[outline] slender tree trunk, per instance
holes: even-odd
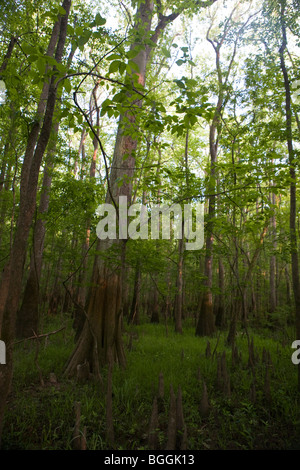
[[[285,266],[284,273],[285,271],[286,289],[286,301],[287,305],[291,305],[292,301],[291,296],[291,287],[290,276],[288,268],[288,266]]]
[[[59,130],[59,122],[54,122],[53,128],[47,150],[40,200],[37,218],[35,222],[33,233],[33,247],[30,262],[30,269],[26,284],[21,306],[17,314],[16,331],[16,335],[21,338],[25,338],[31,336],[33,331],[37,334],[39,327],[40,293],[40,280],[41,276],[46,228],[44,218],[48,211],[50,196],[50,190],[52,182],[52,173],[57,145],[57,138]],[[72,46],[67,63],[68,67],[71,65],[75,50]],[[60,110],[59,98],[56,103],[57,112]]]
[[[48,152],[45,166],[39,207],[37,219],[34,227],[33,246],[30,263],[30,269],[24,292],[22,303],[17,315],[16,332],[17,337],[24,338],[32,336],[32,332],[38,333],[39,327],[40,279],[41,275],[45,236],[46,230],[44,218],[49,206],[49,196],[52,179],[52,171],[56,147],[56,136],[58,132],[59,125],[57,122],[53,129],[53,135],[54,139],[52,143],[48,148]]]
[[[213,334],[215,330],[215,321],[213,311],[212,282],[213,284],[213,225],[215,214],[215,190],[216,170],[217,154],[218,142],[216,139],[216,134],[217,124],[222,103],[219,97],[218,108],[215,113],[213,124],[210,127],[210,152],[211,166],[210,170],[209,199],[208,220],[206,229],[207,233],[205,248],[205,260],[204,264],[205,286],[205,290],[203,294],[196,330],[196,336],[209,336]]]
[[[4,147],[4,151],[1,172],[1,182],[0,191],[7,194],[7,192],[12,187],[12,183],[10,180],[12,176],[13,169],[13,165],[11,155],[11,145],[14,129],[15,122],[13,116],[13,110],[12,112],[12,124],[10,128],[8,133],[8,137]],[[5,222],[7,215],[7,197],[3,196],[0,206],[0,246],[2,245],[3,237],[5,230]]]
[[[29,138],[22,169],[20,189],[20,204],[19,213],[11,255],[2,280],[0,292],[0,337],[6,343],[7,359],[7,364],[0,366],[0,440],[2,432],[4,410],[12,378],[13,367],[12,358],[16,318],[22,286],[22,280],[28,237],[35,210],[39,171],[43,156],[49,140],[56,99],[57,90],[55,84],[54,76],[50,83],[46,109],[38,141],[32,131]],[[54,26],[51,41],[57,42],[55,57],[58,63],[62,59],[67,30],[68,16],[71,0],[64,0],[63,7],[66,13]],[[38,132],[40,128],[40,123],[38,125]],[[37,125],[33,124],[34,130]]]
[[[285,20],[284,16],[285,14],[286,1],[281,1],[281,8],[280,17],[282,33],[282,44],[280,48],[280,58],[281,68],[284,80],[285,94],[286,124],[286,133],[289,161],[290,183],[290,239],[291,253],[292,275],[292,280],[295,308],[296,334],[296,339],[300,340],[300,288],[299,275],[298,252],[297,242],[296,219],[297,215],[296,194],[297,181],[296,168],[296,162],[293,145],[292,128],[292,119],[291,98],[290,83],[285,61],[284,53],[287,46],[287,40]],[[298,389],[300,393],[300,365],[298,365]]]
[[[210,126],[209,135],[210,169],[208,192],[209,207],[208,210],[208,219],[206,228],[207,234],[205,246],[205,260],[204,264],[205,288],[201,304],[196,331],[196,336],[209,336],[213,334],[215,330],[215,321],[213,309],[213,298],[212,294],[213,274],[213,245],[214,239],[213,235],[215,214],[215,209],[216,199],[215,192],[217,177],[217,173],[216,169],[220,126],[221,112],[223,105],[224,98],[222,73],[220,65],[220,50],[222,41],[216,45],[209,38],[207,33],[207,38],[214,48],[216,56],[216,69],[218,77],[218,99],[213,118]]]
[[[216,322],[216,326],[223,328],[225,325],[225,316],[224,299],[224,295],[225,275],[224,266],[223,262],[221,258],[219,258],[219,267],[218,278],[219,286],[218,284],[219,289],[219,293],[216,297],[216,310],[215,314]]]
[[[272,313],[276,310],[277,305],[276,284],[276,256],[274,252],[270,258],[270,299],[269,312]],[[274,213],[271,218],[271,227],[272,247],[275,252],[277,246],[276,241],[276,218]],[[274,206],[276,201],[275,198],[276,198],[275,194],[271,194],[271,201]]]
[[[86,288],[88,272],[87,273],[88,263],[88,252],[90,245],[91,221],[90,216],[86,223],[86,236],[82,246],[82,263],[78,281],[79,285],[74,313],[74,319],[73,326],[76,332],[75,337],[75,342],[78,339],[84,325],[85,320],[85,316],[84,312],[87,293],[87,288]],[[99,86],[99,82],[97,82],[92,91],[90,102],[90,120],[92,123],[93,117],[93,112],[96,111],[96,125],[97,127],[96,134],[99,138],[100,114],[100,110],[98,106],[97,97],[96,93]],[[89,177],[90,181],[94,181],[96,174],[96,163],[98,154],[99,144],[98,140],[95,135],[93,142],[93,150],[92,159],[90,163]],[[80,144],[79,153],[83,150],[85,138],[84,134],[82,133]],[[95,110],[93,108],[93,103],[95,107]]]
[[[9,43],[6,54],[5,55],[2,63],[0,67],[0,74],[1,74],[6,70],[8,63],[8,62],[11,57],[14,47],[16,43],[17,39],[16,37],[12,36]]]
[[[159,293],[157,288],[155,284],[153,287],[153,293],[150,299],[150,303],[149,305],[150,309],[151,317],[150,319],[151,323],[159,323],[160,319],[159,318]]]
[[[141,268],[139,262],[136,267],[134,286],[133,295],[129,319],[129,323],[137,325],[139,324],[140,299],[141,279]]]
[[[175,331],[177,333],[182,334],[182,326],[183,304],[183,258],[184,246],[183,235],[178,243],[178,252],[179,256],[178,261],[177,276],[177,280],[176,284],[177,290],[175,298],[174,307]]]

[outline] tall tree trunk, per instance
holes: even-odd
[[[137,325],[139,324],[140,299],[141,279],[141,269],[140,264],[138,261],[136,268],[134,284],[133,295],[131,306],[130,315],[128,321],[129,323]]]
[[[225,275],[224,266],[223,262],[221,258],[219,258],[219,263],[218,278],[219,286],[218,284],[219,292],[217,296],[216,295],[216,300],[215,317],[216,321],[215,322],[217,327],[223,328],[225,325],[225,318],[224,297],[224,293]]]
[[[232,26],[232,19],[239,5],[240,4],[236,4],[224,24],[223,34],[218,41],[217,39],[212,40],[209,36],[213,24],[211,23],[206,37],[212,46],[215,52],[217,78],[218,82],[218,97],[213,118],[210,126],[209,139],[210,163],[210,175],[208,188],[209,198],[209,208],[207,224],[206,228],[207,234],[205,249],[205,265],[204,269],[205,281],[205,288],[199,314],[198,321],[196,328],[196,335],[201,336],[211,335],[215,330],[215,323],[213,311],[212,286],[213,276],[213,245],[214,239],[213,234],[215,218],[215,191],[217,175],[216,165],[219,139],[222,128],[222,115],[228,99],[228,91],[226,92],[228,81],[234,61],[237,49],[238,41],[251,17],[248,18],[238,31],[233,46],[233,50],[227,71],[224,73],[221,66],[220,54],[222,46]]]
[[[276,310],[277,305],[276,284],[276,256],[273,252],[270,258],[270,297],[269,312],[272,313]],[[276,239],[276,217],[274,212],[271,218],[270,224],[271,226],[272,248],[275,252],[277,246]],[[271,194],[271,203],[275,206],[276,198],[275,194]]]
[[[45,166],[39,207],[37,219],[34,227],[33,246],[30,263],[30,269],[24,292],[22,303],[17,315],[16,332],[17,337],[22,338],[32,336],[33,332],[38,333],[39,325],[40,279],[41,275],[45,236],[46,230],[44,217],[48,210],[49,204],[49,195],[52,179],[51,171],[52,171],[56,147],[56,136],[60,125],[56,123],[53,129],[53,135],[54,139],[51,146],[48,147],[47,158]]]
[[[215,209],[216,199],[215,192],[217,176],[216,168],[219,139],[219,135],[221,123],[221,113],[224,103],[223,78],[220,63],[220,51],[223,41],[223,39],[216,45],[209,37],[210,28],[207,34],[207,39],[212,45],[215,51],[216,61],[216,68],[218,79],[218,99],[213,118],[209,130],[209,143],[210,165],[209,183],[207,188],[209,196],[208,218],[206,227],[207,235],[205,245],[205,252],[204,273],[205,279],[204,284],[205,288],[202,299],[196,330],[196,336],[209,336],[213,334],[215,330],[215,321],[213,309],[213,298],[212,294],[213,274],[213,243],[214,239],[213,234],[215,214]]]
[[[215,215],[215,195],[216,167],[217,159],[218,139],[216,138],[217,126],[219,119],[223,100],[219,96],[218,104],[213,121],[210,127],[209,141],[210,143],[210,175],[208,192],[209,194],[209,199],[208,220],[206,228],[207,232],[205,247],[205,260],[204,264],[205,288],[202,299],[196,330],[196,336],[211,336],[215,330],[215,321],[213,311],[212,283],[213,281],[213,226]]]
[[[38,180],[41,162],[49,140],[56,100],[57,89],[55,83],[55,76],[50,82],[46,109],[39,137],[32,132],[29,137],[23,163],[20,187],[20,204],[19,213],[11,255],[2,280],[0,292],[0,337],[6,343],[7,359],[7,364],[0,366],[0,441],[2,432],[4,410],[12,379],[13,363],[13,344],[15,337],[15,329],[16,317],[21,293],[23,272],[29,233],[35,211]],[[66,13],[55,25],[50,41],[57,43],[55,58],[57,62],[61,62],[67,32],[68,16],[72,0],[64,0],[62,5]],[[34,124],[34,130],[38,124]]]
[[[152,295],[149,300],[150,300],[149,305],[151,317],[150,318],[150,322],[153,323],[159,323],[160,320],[159,315],[159,293],[156,284],[156,282],[152,290]]]
[[[177,280],[176,285],[177,291],[175,296],[174,307],[175,331],[177,333],[183,334],[182,327],[183,305],[183,261],[184,243],[183,239],[184,233],[182,234],[182,238],[179,239],[178,244],[178,253],[179,257],[178,257]],[[183,232],[183,226],[181,231]]]
[[[288,72],[286,67],[284,53],[287,46],[287,40],[285,20],[284,14],[285,16],[286,0],[281,0],[281,7],[280,16],[282,35],[282,44],[279,51],[280,57],[281,68],[284,80],[285,94],[286,124],[286,133],[289,161],[290,183],[290,239],[291,253],[292,275],[292,280],[295,308],[296,334],[296,339],[300,340],[300,288],[299,275],[298,252],[297,242],[296,219],[297,215],[296,194],[297,179],[296,172],[296,160],[293,146],[292,127],[291,93]],[[300,393],[300,363],[297,367],[298,373],[298,389]]]
[[[73,326],[75,330],[75,342],[78,339],[84,325],[85,320],[85,316],[84,312],[86,300],[87,290],[86,286],[87,282],[88,252],[90,245],[91,221],[90,216],[86,223],[86,236],[82,246],[82,260],[81,269],[78,280],[79,288],[78,286],[77,298],[74,313],[74,319]],[[93,112],[96,111],[96,134],[99,138],[100,116],[100,110],[98,106],[97,95],[97,90],[99,86],[99,80],[93,88],[90,101],[90,122],[93,122]],[[89,176],[90,181],[94,180],[96,175],[96,164],[99,146],[98,138],[94,135],[93,142],[93,150],[92,159],[90,163]],[[85,137],[82,133],[79,151],[80,154],[84,146]],[[92,108],[94,103],[95,109]]]
[[[57,145],[57,139],[60,122],[54,122],[47,150],[39,207],[38,212],[33,231],[33,247],[30,262],[30,269],[25,288],[21,306],[17,314],[16,331],[16,335],[21,338],[25,338],[31,336],[33,331],[37,334],[39,327],[40,291],[40,280],[41,276],[46,228],[44,218],[48,211],[50,196],[50,190],[52,182],[52,173]],[[70,66],[76,49],[72,46],[66,66]],[[60,103],[58,98],[55,109],[60,110]],[[60,98],[60,92],[58,97]]]
[[[8,132],[7,140],[4,147],[3,157],[2,162],[1,173],[0,192],[7,192],[11,187],[12,189],[11,177],[13,166],[11,155],[11,144],[15,125],[14,112],[11,108],[11,116],[10,116],[12,124]],[[5,222],[7,215],[7,197],[3,196],[3,199],[1,196],[0,213],[0,246],[2,245],[3,237],[5,230]],[[16,167],[17,162],[15,166]],[[15,167],[15,173],[16,169]]]
[[[74,375],[78,364],[88,361],[92,372],[99,372],[99,365],[107,364],[110,357],[122,366],[126,363],[121,333],[122,301],[122,274],[123,270],[99,257],[95,260],[92,278],[92,286],[89,296],[89,301],[85,312],[86,320],[73,352],[69,360],[65,371],[66,375]],[[127,111],[120,119],[118,127],[111,172],[108,182],[109,187],[106,197],[106,203],[117,205],[119,196],[127,196],[128,203],[130,203],[132,194],[132,180],[135,164],[135,153],[137,146],[137,140],[130,135],[134,130],[135,116]],[[146,2],[139,5],[137,9],[135,27],[136,39],[139,31],[143,31],[144,39],[151,28],[153,5],[152,1],[146,0]],[[141,85],[145,85],[146,68],[149,57],[146,45],[133,60],[138,66],[138,80]],[[118,245],[120,252],[125,250],[123,240],[114,241],[107,239],[98,241],[97,251],[109,252],[113,245]],[[142,101],[138,100],[135,105],[140,106]],[[133,42],[131,49],[136,47],[137,43]],[[127,74],[127,79],[132,78]],[[118,184],[123,181],[122,186]]]

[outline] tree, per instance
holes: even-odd
[[[93,286],[89,295],[89,300],[86,310],[86,321],[75,348],[67,364],[65,374],[74,376],[78,364],[88,361],[93,372],[99,373],[99,365],[107,364],[110,358],[122,366],[126,363],[121,334],[122,302],[123,295],[122,276],[119,272],[124,273],[124,264],[121,270],[116,265],[112,267],[111,259],[108,264],[102,255],[95,259],[92,281]],[[136,79],[136,85],[140,90],[145,86],[147,66],[151,58],[151,53],[167,25],[174,21],[185,8],[183,4],[178,6],[175,12],[167,16],[163,15],[163,8],[160,2],[156,4],[158,20],[154,32],[150,34],[154,10],[154,2],[146,0],[145,2],[137,5],[133,30],[133,40],[130,46],[130,52],[137,51],[136,55],[131,60],[135,72],[127,71],[125,83],[130,83]],[[110,176],[107,180],[108,190],[106,197],[106,203],[112,204],[117,208],[119,196],[126,196],[129,204],[132,196],[132,179],[134,175],[135,155],[137,147],[136,126],[136,115],[130,111],[121,114],[118,127]],[[119,239],[115,244],[110,240],[98,242],[98,250],[105,254],[117,248],[124,262],[125,256],[125,243]],[[127,106],[134,107],[137,113],[142,103],[140,94],[132,89],[125,95],[129,102]],[[196,2],[196,6],[210,6],[213,2]]]
[[[293,290],[295,306],[296,330],[297,339],[300,337],[300,289],[299,270],[298,255],[296,213],[297,215],[296,193],[297,183],[295,155],[293,144],[292,121],[292,115],[291,94],[289,76],[285,60],[285,52],[287,45],[286,20],[285,16],[287,4],[285,0],[280,1],[280,21],[282,37],[282,43],[279,50],[280,64],[284,80],[285,98],[286,137],[289,160],[290,184],[290,235],[291,257],[292,270]],[[298,364],[298,389],[300,392],[300,368]]]
[[[31,130],[28,140],[22,170],[20,189],[20,209],[10,259],[5,269],[1,284],[0,297],[1,301],[0,320],[0,326],[1,336],[6,343],[7,351],[7,363],[5,367],[1,366],[0,379],[1,400],[0,405],[0,437],[2,432],[4,410],[12,376],[12,354],[17,310],[21,293],[23,273],[28,237],[34,214],[40,165],[50,137],[57,93],[57,87],[55,82],[56,78],[53,74],[49,82],[45,81],[39,105],[37,111],[37,119]],[[55,23],[47,52],[55,51],[55,60],[57,64],[62,61],[67,32],[68,17],[71,4],[71,0],[64,0],[62,6],[63,12]]]
[[[207,33],[207,39],[212,46],[215,53],[217,80],[217,103],[209,127],[209,146],[210,164],[208,188],[208,212],[206,228],[207,234],[205,244],[205,261],[204,265],[205,287],[201,303],[196,330],[196,336],[210,336],[215,330],[215,320],[213,310],[213,296],[212,292],[213,278],[213,255],[214,227],[216,204],[216,198],[215,194],[217,177],[217,159],[219,142],[222,129],[222,118],[228,98],[229,79],[233,66],[239,39],[252,16],[249,16],[247,20],[239,28],[235,36],[231,57],[226,72],[222,70],[220,53],[225,40],[230,31],[234,26],[233,17],[241,2],[237,2],[231,13],[224,24],[223,31],[219,38],[212,39],[210,35],[213,23],[212,21]]]

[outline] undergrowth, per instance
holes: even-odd
[[[299,429],[299,407],[296,366],[291,361],[291,342],[270,336],[270,331],[249,332],[255,350],[255,399],[249,395],[254,378],[253,371],[249,366],[248,337],[244,334],[238,334],[236,340],[239,357],[238,363],[232,363],[232,349],[226,345],[226,332],[217,333],[213,338],[200,338],[195,336],[194,326],[186,322],[182,335],[175,334],[172,325],[154,324],[145,323],[138,326],[125,327],[124,342],[127,352],[127,366],[125,370],[115,367],[113,371],[113,417],[115,444],[110,447],[106,440],[106,414],[105,387],[108,371],[102,370],[104,389],[98,382],[92,381],[82,384],[63,376],[64,366],[74,346],[73,333],[70,320],[67,316],[48,319],[44,326],[45,331],[55,330],[65,324],[65,329],[37,343],[33,340],[16,344],[14,358],[14,378],[6,412],[2,444],[2,449],[32,449],[65,450],[72,449],[75,418],[74,403],[81,402],[81,428],[86,427],[87,448],[100,450],[110,448],[132,450],[148,448],[148,432],[153,400],[158,390],[158,376],[162,373],[164,385],[164,395],[160,410],[158,435],[159,449],[165,449],[171,386],[176,394],[181,387],[184,417],[187,426],[188,450],[221,449],[285,449],[300,448]],[[225,350],[230,384],[230,396],[225,395],[218,387],[217,378],[217,360]],[[208,416],[202,418],[199,408],[204,382],[206,383],[210,408]],[[266,397],[265,386],[267,366],[270,382],[270,395]],[[262,359],[264,350],[268,350],[271,360],[270,364],[266,365]],[[49,376],[54,373],[57,381],[51,381]],[[210,354],[206,354],[209,341]]]

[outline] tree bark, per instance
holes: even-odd
[[[33,132],[29,136],[27,148],[25,153],[21,177],[20,192],[20,204],[19,213],[11,255],[2,280],[0,292],[0,337],[6,344],[7,364],[0,366],[0,442],[2,433],[3,421],[3,416],[12,378],[13,366],[13,344],[15,337],[16,314],[18,309],[22,286],[22,280],[28,237],[34,214],[40,165],[49,140],[51,130],[57,91],[54,77],[50,83],[46,109],[40,134],[38,140],[33,139]],[[55,57],[58,63],[62,59],[67,30],[68,17],[71,0],[64,0],[63,7],[66,13],[54,26],[51,41],[57,42]]]
[[[216,298],[215,319],[216,319],[215,323],[217,327],[223,328],[225,325],[225,318],[224,297],[224,293],[225,275],[224,266],[223,262],[221,258],[219,258],[219,268],[218,277],[219,283],[218,288],[219,286],[219,292]]]
[[[182,328],[183,306],[183,251],[184,253],[183,244],[183,232],[182,234],[182,238],[179,239],[178,246],[178,254],[179,254],[177,274],[177,280],[176,284],[177,290],[175,298],[174,307],[175,331],[177,333],[182,334],[183,332]]]
[[[210,126],[209,137],[210,165],[210,175],[208,187],[208,193],[209,205],[207,225],[206,227],[207,233],[205,248],[205,263],[204,272],[205,280],[204,284],[205,288],[200,309],[196,331],[196,336],[209,336],[213,334],[215,330],[215,321],[213,311],[212,284],[213,280],[213,247],[214,239],[213,235],[216,204],[215,187],[216,189],[217,172],[216,168],[219,139],[222,128],[222,116],[228,97],[225,93],[237,49],[237,44],[242,33],[250,18],[242,25],[237,34],[233,46],[233,50],[226,74],[222,70],[220,56],[220,52],[225,39],[230,31],[232,18],[238,7],[238,3],[233,9],[224,24],[223,34],[219,40],[212,40],[209,36],[213,24],[210,25],[206,37],[212,46],[215,52],[216,68],[218,84],[218,95],[214,115]]]
[[[216,165],[217,161],[218,139],[216,136],[217,127],[223,102],[222,91],[221,93],[218,102],[213,121],[210,127],[209,141],[210,145],[210,176],[208,192],[209,196],[208,221],[206,226],[207,234],[205,246],[205,255],[204,270],[205,282],[204,280],[205,290],[202,299],[196,330],[196,336],[209,336],[213,334],[215,330],[215,321],[213,311],[212,285],[213,279],[213,226],[215,215],[215,197]]]
[[[6,70],[8,63],[8,62],[11,57],[17,38],[13,36],[12,36],[9,43],[6,54],[5,55],[2,63],[0,67],[0,76]]]
[[[216,57],[216,69],[218,77],[218,99],[213,118],[210,125],[209,134],[210,170],[208,189],[208,198],[209,202],[208,213],[208,219],[206,228],[207,234],[205,245],[205,252],[204,273],[205,279],[204,284],[205,288],[202,299],[196,330],[196,336],[209,336],[213,334],[215,330],[215,321],[213,309],[212,284],[213,282],[213,243],[214,241],[213,232],[215,213],[216,196],[214,195],[215,191],[217,175],[216,171],[217,157],[219,138],[221,111],[224,103],[223,80],[220,62],[220,51],[223,39],[215,45],[209,37],[210,28],[207,34],[207,39],[212,45],[215,51]]]
[[[85,312],[86,320],[73,352],[66,367],[65,375],[74,375],[78,364],[88,361],[92,372],[99,370],[99,366],[107,364],[110,357],[122,366],[126,364],[125,356],[121,333],[122,307],[122,277],[120,267],[111,265],[99,256],[95,261],[92,278],[92,287],[89,296],[89,301]],[[135,153],[137,146],[136,138],[131,137],[135,123],[135,117],[131,112],[127,112],[120,116],[111,171],[108,183],[108,191],[106,197],[106,203],[116,205],[119,196],[127,196],[127,201],[130,205],[132,193],[132,181],[135,164]],[[143,38],[150,31],[154,2],[147,0],[137,8],[135,26],[136,41],[140,27],[143,31]],[[145,85],[146,73],[146,68],[149,58],[149,52],[145,46],[133,60],[138,66],[138,81],[141,85]],[[106,253],[116,245],[120,255],[123,250],[124,240],[98,240],[97,250]],[[137,107],[141,106],[141,102],[138,98],[135,103]],[[137,45],[135,40],[130,49],[134,49]],[[126,79],[130,81],[132,77],[127,73]]]
[[[282,1],[281,4],[280,18],[282,35],[282,44],[279,51],[281,68],[284,80],[285,94],[286,128],[286,135],[289,160],[290,186],[290,239],[291,253],[292,275],[292,281],[295,307],[296,339],[300,339],[300,292],[299,271],[296,222],[297,213],[296,194],[297,181],[296,168],[296,162],[293,145],[292,128],[292,120],[291,97],[290,83],[284,55],[285,50],[287,46],[287,40],[285,20],[285,13],[286,1]],[[297,366],[298,374],[298,390],[300,393],[300,365]]]
[[[270,258],[270,296],[269,313],[273,313],[276,309],[277,305],[276,284],[276,257],[274,252]],[[276,217],[274,212],[271,218],[270,224],[271,226],[272,248],[275,252],[277,246],[276,241]],[[275,194],[271,194],[271,203],[275,206]]]
[[[48,210],[49,204],[50,189],[52,180],[51,172],[53,167],[53,163],[56,147],[56,136],[58,132],[59,124],[56,123],[53,130],[53,134],[54,140],[51,146],[48,147],[47,157],[45,166],[39,207],[37,219],[34,227],[33,246],[30,263],[30,269],[24,292],[22,303],[17,315],[16,332],[16,336],[20,338],[25,338],[31,336],[33,331],[38,334],[39,326],[39,313],[40,291],[40,279],[41,275],[45,236],[46,230],[44,217]]]
[[[134,285],[133,296],[131,306],[129,321],[129,323],[137,325],[139,324],[139,320],[140,300],[141,276],[141,268],[139,263],[137,263],[135,275]]]

